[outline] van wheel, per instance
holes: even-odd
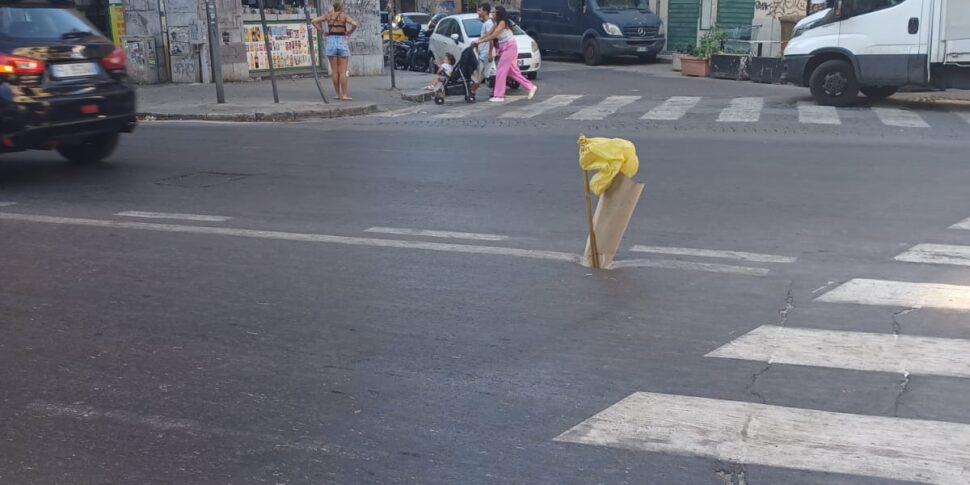
[[[853,67],[849,62],[842,60],[829,60],[818,66],[810,77],[810,89],[813,96],[820,105],[842,107],[849,106],[856,100],[860,88]]]
[[[861,92],[867,97],[874,100],[879,100],[887,98],[893,95],[898,91],[898,87],[890,86],[869,86],[860,88]]]
[[[587,65],[594,66],[601,64],[603,59],[597,40],[594,38],[589,38],[583,44],[583,55],[584,61]]]
[[[57,152],[70,161],[75,163],[84,164],[96,163],[101,161],[108,157],[115,151],[120,137],[120,133],[112,133],[93,136],[77,144],[62,144],[57,147]]]

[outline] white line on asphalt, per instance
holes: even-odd
[[[970,340],[922,337],[772,326],[762,326],[706,355],[707,357],[724,358],[794,365],[881,372],[888,372],[970,378]]]
[[[7,207],[12,206],[16,204],[16,202],[12,202],[0,201],[0,207]]]
[[[820,106],[815,104],[799,103],[798,107],[799,123],[808,124],[840,125],[841,123],[837,108],[828,106]]]
[[[118,216],[153,219],[169,219],[184,220],[206,222],[222,222],[230,220],[231,217],[193,214],[169,213],[134,211],[125,211],[114,214]]]
[[[596,105],[586,107],[568,117],[571,120],[602,120],[611,115],[623,107],[639,100],[642,96],[611,96]]]
[[[510,238],[504,235],[475,233],[446,231],[411,229],[401,228],[379,227],[371,227],[364,232],[373,233],[430,237],[460,239],[490,241],[504,241]]]
[[[695,97],[673,96],[660,105],[652,109],[640,118],[644,120],[665,121],[672,121],[681,119],[683,117],[701,101],[702,97]]]
[[[118,221],[61,217],[0,212],[0,220],[107,228],[141,230],[176,233],[196,234],[239,237],[359,246],[428,250],[433,251],[472,254],[505,256],[579,263],[581,255],[560,252],[474,245],[455,244],[339,236],[333,235],[238,229],[218,227]]]
[[[86,421],[95,420],[111,421],[125,425],[142,427],[158,431],[198,434],[220,438],[234,442],[244,439],[266,442],[272,447],[327,454],[352,459],[373,459],[383,454],[368,451],[347,449],[341,446],[327,443],[309,442],[302,439],[296,441],[280,436],[259,434],[214,427],[205,426],[198,421],[192,419],[145,415],[119,410],[100,409],[92,406],[72,404],[58,404],[42,402],[34,402],[27,405],[28,410],[51,418],[60,417]]]
[[[438,119],[455,119],[464,118],[471,114],[477,113],[485,110],[499,106],[505,106],[527,98],[524,96],[506,96],[506,102],[499,104],[495,103],[491,103],[486,99],[479,100],[475,103],[465,105],[453,108],[443,113],[437,114],[431,117]]]
[[[955,111],[954,113],[958,115],[961,118],[968,123],[970,123],[970,112],[966,111]]]
[[[554,95],[546,100],[526,106],[518,110],[506,112],[499,117],[502,118],[512,118],[519,119],[532,118],[550,110],[564,107],[583,97],[583,95]]]
[[[890,306],[908,308],[932,308],[962,311],[970,311],[970,286],[964,286],[930,283],[920,283],[867,279],[853,279],[819,297],[815,301],[834,303],[849,303],[878,306]]]
[[[935,244],[918,244],[893,259],[898,261],[949,265],[970,266],[970,246]]]
[[[644,267],[651,268],[669,269],[732,274],[748,276],[764,276],[768,274],[769,270],[762,268],[757,268],[717,264],[692,262],[672,260],[646,259],[635,259],[637,260],[615,261],[610,269],[633,268],[640,268]]]
[[[970,218],[969,218],[954,225],[949,227],[951,229],[970,230]]]
[[[730,462],[945,485],[968,484],[970,480],[967,465],[970,461],[970,425],[935,421],[859,415],[694,397],[639,392],[633,394],[557,437],[556,441],[643,451],[706,457]]]
[[[635,245],[630,251],[637,252],[704,257],[732,259],[745,261],[769,263],[793,263],[798,260],[795,258],[782,256],[735,251],[700,249],[687,248]]]
[[[742,97],[733,99],[728,107],[722,110],[717,120],[719,122],[746,122],[750,123],[759,121],[764,102],[763,98]]]
[[[913,128],[928,128],[929,126],[920,115],[914,112],[896,108],[874,107],[872,109],[883,124],[890,126]]]

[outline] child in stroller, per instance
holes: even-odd
[[[475,95],[471,88],[472,83],[471,78],[478,66],[478,61],[475,49],[467,48],[462,51],[459,60],[451,72],[443,82],[435,91],[435,103],[439,105],[444,104],[446,95],[463,95],[466,102],[471,103],[475,102]],[[454,61],[453,55],[446,53],[446,60]]]
[[[432,83],[425,88],[427,91],[437,91],[438,89],[439,83],[446,83],[448,79],[454,70],[455,60],[453,55],[449,53],[445,53],[445,62],[439,65],[436,60],[434,63],[437,69],[432,79]]]

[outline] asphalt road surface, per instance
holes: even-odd
[[[443,106],[400,107],[365,118],[291,124],[144,123],[109,163],[92,167],[70,167],[50,153],[7,155],[0,164],[0,484],[805,484],[970,483],[970,172],[965,111],[893,101],[835,111],[812,109],[801,89],[635,75],[636,66],[615,66],[599,72],[563,63],[543,75],[538,99],[471,108],[452,98]],[[623,242],[617,270],[593,271],[576,263],[585,241],[583,185],[576,157],[578,134],[627,138],[637,144],[646,190]]]

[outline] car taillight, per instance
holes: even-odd
[[[45,65],[44,61],[23,57],[10,55],[0,52],[0,74],[31,75],[38,75],[43,73],[45,69]]]
[[[102,58],[101,62],[105,69],[110,70],[121,70],[126,68],[126,59],[124,50],[120,48],[116,48],[111,54]]]

